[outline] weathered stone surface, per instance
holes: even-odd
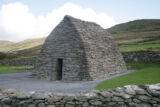
[[[142,85],[138,87],[139,86],[129,85],[131,86],[126,86],[123,88],[119,88],[111,90],[96,91],[94,90],[88,93],[82,94],[70,95],[58,94],[53,94],[48,92],[44,92],[42,93],[38,92],[32,93],[31,97],[24,97],[25,95],[21,97],[18,96],[22,96],[19,94],[26,93],[23,91],[10,89],[6,89],[1,93],[0,94],[0,107],[159,107],[160,103],[160,97],[158,96],[153,96],[151,92],[150,94],[149,91],[146,95],[147,86],[142,86]],[[136,93],[134,94],[128,94],[124,91],[127,89],[132,89],[133,92],[133,89]],[[160,91],[159,89],[160,85],[155,85],[158,86],[158,87],[150,88],[151,91],[155,91],[159,92]],[[137,93],[137,89],[140,93]],[[12,96],[14,93],[15,97]]]
[[[8,97],[7,95],[0,94],[0,100],[1,100]]]
[[[125,91],[126,93],[131,95],[135,95],[136,93],[134,89],[133,90],[132,86],[129,85],[124,87],[126,88]]]
[[[111,92],[103,91],[98,94],[102,95],[104,97],[112,97],[113,95]]]
[[[128,52],[122,53],[123,56],[125,61],[128,62],[152,62],[159,63],[160,61],[160,52],[156,51],[158,52],[148,51],[150,52],[144,51],[138,51],[136,52]]]
[[[98,78],[105,77],[114,74],[127,71],[124,62],[123,58],[120,52],[118,47],[111,36],[107,33],[105,29],[94,23],[82,21],[78,19],[74,18],[70,16],[65,16],[64,19],[60,23],[50,34],[46,40],[37,59],[36,63],[35,68],[33,71],[32,77],[34,77],[42,79],[52,80],[75,81],[83,81],[94,80]]]
[[[30,98],[31,95],[27,92],[23,90],[18,90],[20,91],[16,93],[16,95],[18,99],[23,99]]]
[[[88,102],[92,105],[98,106],[102,105],[102,102],[97,100],[91,100]]]
[[[34,104],[30,104],[26,107],[36,107],[36,105]]]
[[[124,93],[121,94],[122,98],[127,99],[133,97],[131,95]]]
[[[45,107],[56,107],[56,105],[48,105]]]
[[[147,96],[141,95],[142,96],[137,96],[138,99],[145,102],[149,101],[151,98]]]
[[[40,103],[39,102],[38,107],[45,107],[45,104],[44,103]]]
[[[115,95],[112,99],[112,101],[119,102],[125,101],[120,97],[116,97]]]
[[[42,93],[35,93],[32,95],[32,99],[36,100],[43,99],[47,99],[49,97]]]

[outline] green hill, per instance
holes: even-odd
[[[0,46],[4,46],[3,47],[7,45],[11,45],[15,43],[10,41],[4,40],[0,40]]]
[[[143,20],[139,20],[131,21],[129,22],[116,25],[115,26],[108,29],[109,32],[113,34],[115,33],[128,32],[137,32],[152,31],[158,31],[156,30],[160,31],[160,19],[141,19]]]
[[[131,21],[129,22],[116,25],[106,30],[114,37],[114,38],[116,42],[120,45],[120,48],[121,52],[141,51],[160,51],[160,19],[142,19],[144,20],[139,20]]]
[[[6,52],[15,53],[19,51],[28,49],[33,48],[39,46],[43,44],[45,40],[45,38],[39,38],[35,39],[28,39],[20,42],[9,44],[4,45],[0,45],[0,52]]]

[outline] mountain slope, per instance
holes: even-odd
[[[14,44],[15,43],[10,41],[4,40],[0,40],[0,46],[2,46]]]
[[[109,32],[113,34],[115,33],[128,32],[138,32],[153,31],[160,31],[160,19],[144,19],[140,20],[136,20],[125,23],[119,24],[112,27],[108,29]]]
[[[35,47],[43,44],[45,40],[45,38],[39,38],[35,39],[29,39],[19,42],[12,44],[6,44],[4,49],[4,45],[0,45],[0,52],[17,52],[18,51],[27,49]]]
[[[120,45],[120,48],[122,52],[139,51],[160,51],[160,19],[145,19],[141,20],[137,20],[129,22],[116,25],[106,30],[114,37],[114,38],[116,42]]]

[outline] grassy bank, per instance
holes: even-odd
[[[137,72],[135,72],[128,74],[118,77],[103,81],[103,82],[98,85],[95,89],[99,90],[102,89],[110,89],[118,87],[122,87],[126,85],[136,85],[151,84],[160,83],[160,64],[146,63],[127,63],[127,68],[130,69],[137,69]]]
[[[14,68],[20,68],[31,67],[33,66],[26,65],[24,66],[0,66],[0,74],[14,73],[25,72],[31,71],[29,70],[17,70]]]

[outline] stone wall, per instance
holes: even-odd
[[[154,85],[149,85],[141,86],[129,85],[122,88],[118,88],[111,90],[96,91],[94,90],[88,93],[83,94],[71,95],[55,94],[47,92],[39,93],[41,92],[27,92],[23,90],[8,89],[0,88],[0,107],[160,107],[160,84],[156,84]]]
[[[25,58],[23,59],[13,59],[7,60],[9,59],[4,60],[0,60],[0,65],[9,65],[13,66],[20,65],[34,65],[36,60],[36,58]]]
[[[139,52],[134,52],[122,53],[122,54],[124,58],[125,62],[151,62],[160,63],[160,52],[148,52],[143,51]]]
[[[127,62],[151,62],[160,63],[160,52],[145,52],[141,51],[143,52],[132,52],[122,53],[123,57],[126,63]],[[22,59],[14,60],[16,59],[8,60],[0,60],[0,65],[34,65],[36,60],[36,58],[25,58],[27,59]]]

